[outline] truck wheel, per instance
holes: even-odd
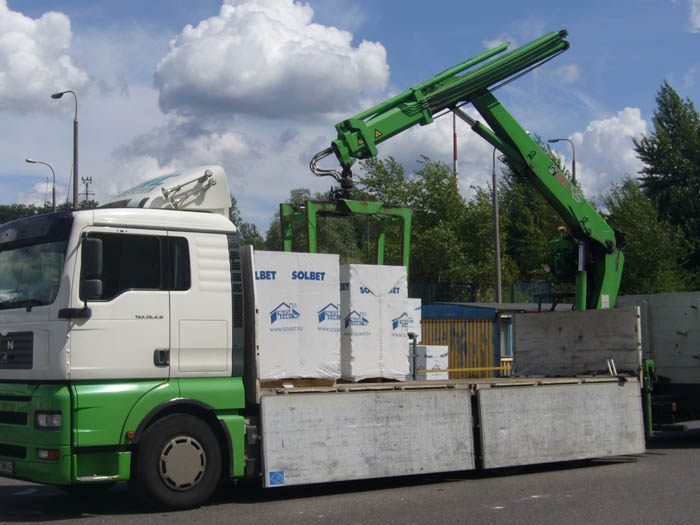
[[[146,430],[139,441],[132,464],[132,479],[129,484],[137,496],[148,505],[164,509],[180,509],[198,506],[207,501],[215,489],[220,479],[222,470],[222,456],[219,443],[208,425],[199,419],[188,415],[172,415],[159,420]]]

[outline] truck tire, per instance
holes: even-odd
[[[222,469],[222,455],[219,443],[209,426],[201,420],[189,415],[178,415],[166,416],[146,429],[138,443],[132,463],[131,489],[147,505],[163,509],[181,509],[199,506],[210,498],[220,480]]]

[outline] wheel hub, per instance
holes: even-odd
[[[173,490],[182,491],[190,490],[202,480],[206,467],[206,456],[200,443],[192,437],[183,435],[172,438],[164,446],[159,459],[159,473],[165,484]]]

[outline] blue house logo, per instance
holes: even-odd
[[[400,327],[403,328],[407,328],[412,321],[412,320],[405,311],[398,317],[392,320],[392,331]]]
[[[365,317],[364,313],[355,311],[354,310],[348,314],[344,321],[344,325],[346,329],[349,326],[365,326],[369,324],[369,320]]]
[[[330,303],[318,311],[318,319],[319,323],[326,321],[339,321],[340,319],[339,305],[332,303]]]
[[[287,303],[283,302],[270,312],[271,325],[272,324],[279,320],[295,320],[299,318],[300,314],[295,308],[297,304],[291,303]]]

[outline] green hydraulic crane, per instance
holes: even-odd
[[[336,125],[337,137],[328,148],[315,155],[310,164],[311,171],[318,176],[331,176],[341,185],[335,194],[336,199],[345,199],[353,185],[351,167],[356,160],[377,156],[377,145],[417,124],[428,125],[442,112],[452,111],[470,125],[471,129],[502,153],[512,168],[526,175],[562,218],[566,226],[560,237],[551,242],[550,268],[558,277],[575,279],[576,285],[575,309],[613,308],[618,293],[624,259],[622,249],[624,242],[622,234],[613,230],[583,196],[580,190],[561,170],[508,112],[493,94],[494,90],[528,72],[568,49],[567,33],[563,30],[552,32],[505,54],[509,44],[503,44],[471,58],[396,96]],[[343,171],[323,169],[318,166],[319,160],[334,154]],[[472,118],[459,108],[469,102],[473,105],[486,122],[488,127]]]

